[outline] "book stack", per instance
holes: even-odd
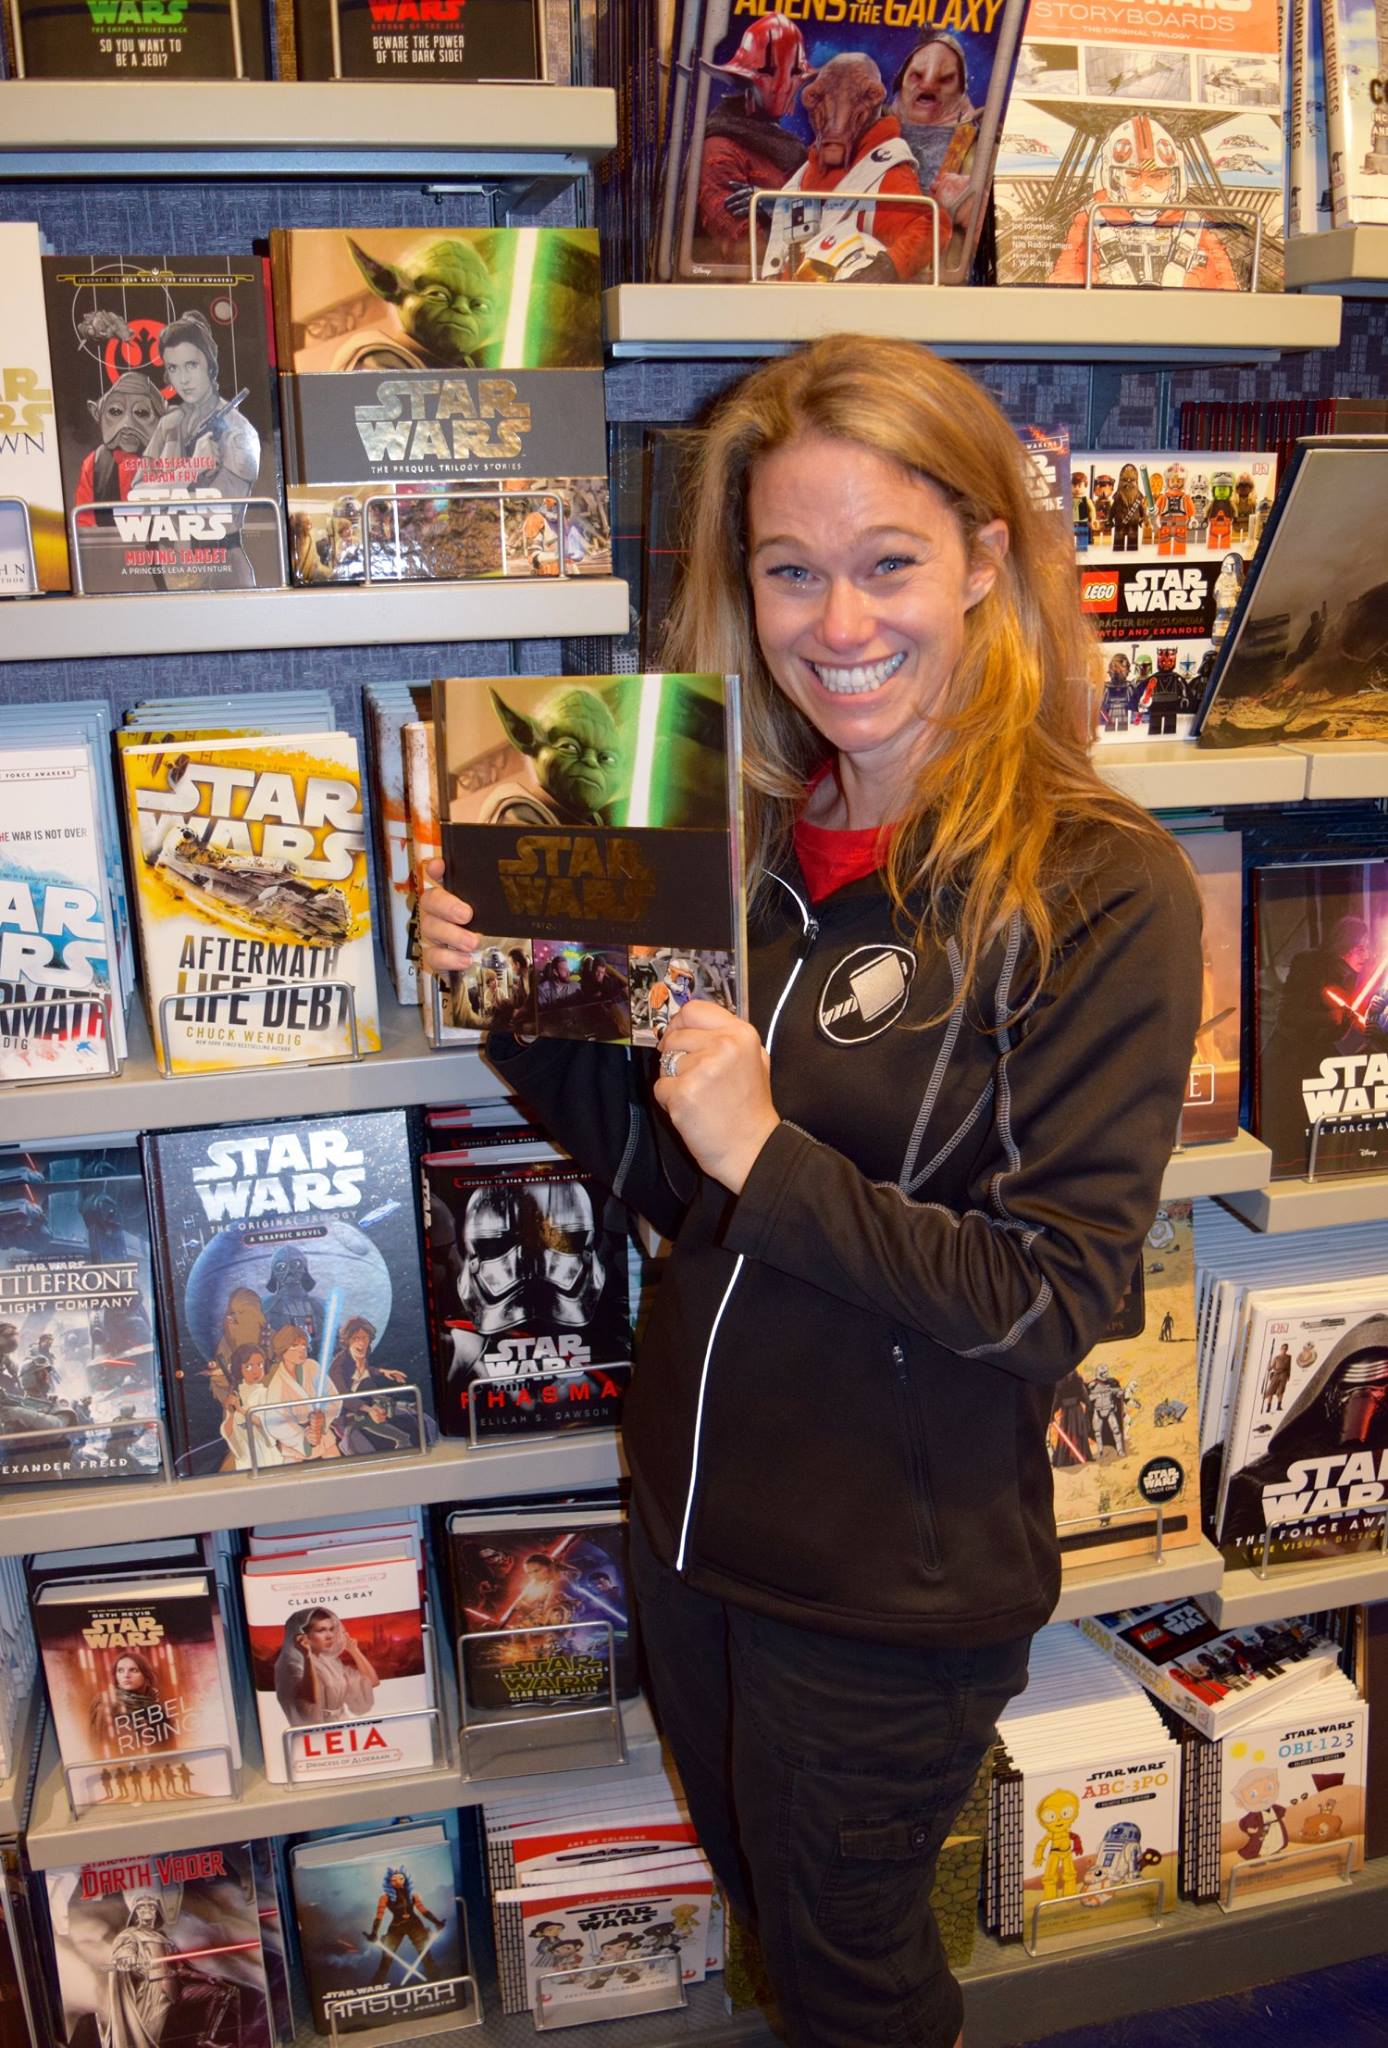
[[[413,721],[427,718],[431,709],[429,684],[367,683],[363,689],[367,759],[370,779],[375,847],[377,921],[382,933],[388,966],[399,1002],[412,1007],[421,1001],[418,955],[416,870],[411,847],[411,824],[406,785],[404,728]],[[426,1009],[426,1024],[433,1022]]]
[[[1085,1618],[1075,1625],[1117,1665],[1131,1674],[1176,1715],[1207,1737],[1216,1738],[1238,1732],[1290,1698],[1313,1690],[1338,1668],[1338,1648],[1306,1618],[1222,1630],[1193,1597],[1181,1601]]]

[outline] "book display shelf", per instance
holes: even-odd
[[[418,196],[421,183],[500,190],[499,220],[533,215],[589,176],[618,141],[615,95],[584,87],[263,83],[98,85],[0,81],[0,189],[10,218],[26,218],[26,191],[149,179],[203,185],[209,208],[218,205],[218,184],[393,181],[417,208],[448,201]],[[912,337],[962,360],[1163,366],[1248,365],[1338,346],[1344,294],[1388,292],[1388,230],[1355,230],[1289,245],[1290,296],[1177,293],[1158,323],[1135,322],[1123,292],[852,286],[618,286],[605,293],[606,334],[613,361],[757,359],[834,328]],[[222,654],[248,687],[279,675],[276,654],[434,643],[546,641],[623,632],[629,620],[625,582],[575,576],[555,580],[18,601],[0,611],[7,660],[74,663]],[[1388,1902],[1388,1865],[1380,1861],[1339,1894],[1234,1915],[1182,1905],[1150,1936],[1043,1961],[980,1936],[964,1983],[970,2048],[992,2048],[1073,2025],[1230,1990],[1260,1976],[1322,1966],[1380,1948]],[[617,1437],[598,1433],[480,1450],[446,1438],[424,1456],[200,1480],[30,1491],[0,1499],[0,1555],[102,1542],[116,1513],[144,1536],[180,1535],[352,1508],[472,1501],[611,1484],[623,1469]],[[131,1054],[119,1079],[18,1087],[1,1096],[6,1143],[201,1126],[232,1119],[336,1113],[504,1094],[479,1052],[431,1052],[414,1012],[383,996],[381,1053],[355,1062],[171,1080],[159,1077],[141,1012],[131,1012]],[[467,1781],[457,1764],[456,1699],[444,1677],[448,1756],[429,1771],[306,1790],[269,1783],[250,1728],[239,1799],[198,1808],[73,1822],[37,1691],[11,1779],[0,1784],[0,1832],[23,1830],[35,1870],[152,1847],[182,1848],[460,1805],[518,1789],[520,1781]],[[1173,740],[1105,752],[1104,775],[1148,809],[1164,811],[1388,796],[1388,748],[1304,745],[1212,753]],[[1388,1596],[1388,1556],[1259,1576],[1230,1570],[1204,1540],[1159,1558],[1066,1567],[1056,1620],[1196,1593],[1226,1625]],[[1165,1198],[1220,1197],[1256,1230],[1278,1232],[1388,1216],[1388,1180],[1271,1183],[1269,1150],[1242,1130],[1232,1142],[1176,1151],[1162,1183]],[[668,2048],[772,2041],[759,2015],[728,2016],[721,1977],[691,1989],[684,2011],[588,2026],[584,2048]],[[660,1769],[659,1741],[644,1701],[625,1707],[626,1765],[580,1774],[584,1784],[622,1781]],[[536,2034],[529,2016],[501,2017],[492,1998],[483,2025],[429,2036],[443,2047],[519,2048]],[[0,708],[24,694],[0,673]]]

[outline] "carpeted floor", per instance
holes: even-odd
[[[1385,1953],[1240,1994],[1151,2014],[1128,2017],[1048,2036],[1030,2048],[1388,2048],[1388,1957]]]

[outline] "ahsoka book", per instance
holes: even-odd
[[[1271,1147],[1273,1179],[1307,1175],[1314,1145],[1316,1176],[1380,1172],[1388,1162],[1388,860],[1257,867],[1253,872],[1253,913],[1256,926],[1254,1132]]]
[[[1329,153],[1333,226],[1388,223],[1388,14],[1372,0],[1321,0],[1324,51],[1327,145]]]
[[[1180,1141],[1185,1146],[1231,1141],[1237,1133],[1239,1108],[1243,882],[1240,833],[1194,832],[1177,834],[1182,849],[1195,871],[1203,912],[1202,983],[1201,1015],[1179,1127]]]
[[[187,1850],[135,1851],[127,1858],[53,1869],[44,1874],[65,2040],[89,2048],[193,2048],[269,2048],[273,2038],[252,1847],[243,1843]]]
[[[330,1779],[391,1775],[427,1767],[435,1761],[432,1681],[425,1649],[418,1563],[411,1550],[389,1543],[248,1559],[243,1565],[243,1597],[266,1774],[271,1783],[321,1783]]]
[[[442,842],[448,886],[472,902],[477,930],[504,944],[530,986],[539,1034],[655,1044],[672,1016],[695,994],[741,1013],[745,1002],[745,919],[741,881],[740,733],[738,684],[732,676],[644,675],[561,677],[448,678],[434,684]]]
[[[538,0],[294,0],[294,36],[297,76],[302,79],[356,79],[495,82],[540,79],[543,75],[543,24],[538,18]]]
[[[0,749],[0,1081],[107,1075],[118,1070],[125,1054],[125,1022],[96,763],[88,745],[20,745]]]
[[[0,225],[0,266],[7,281],[4,332],[0,345],[0,596],[27,595],[34,591],[66,591],[70,586],[68,555],[38,228],[32,223],[4,223]]]
[[[569,1163],[483,1163],[457,1153],[435,1152],[422,1160],[434,1352],[444,1431],[468,1435],[470,1414],[477,1439],[614,1426],[631,1372],[632,1335],[625,1236],[620,1208],[601,1184]]]
[[[119,1583],[56,1583],[40,1589],[35,1601],[35,1620],[55,1730],[74,1805],[137,1809],[154,1802],[231,1796],[239,1750],[231,1722],[230,1691],[220,1643],[214,1582],[198,1577],[160,1579],[152,1576]]]
[[[43,259],[59,445],[74,561],[73,585],[87,594],[282,587],[285,577],[264,261],[255,255],[62,255]]]
[[[597,234],[587,229],[444,228],[278,229],[271,235],[285,443],[292,571],[296,582],[409,581],[611,573]]]
[[[679,25],[665,140],[656,274],[663,279],[966,283],[986,206],[998,135],[1025,13],[1020,0],[990,0],[972,12],[929,4],[814,8],[770,8],[764,0],[688,0]]]
[[[268,75],[264,0],[9,0],[9,37],[16,76],[53,79],[144,80],[265,79]]]
[[[185,1476],[359,1457],[378,1457],[426,1449],[434,1429],[409,1112],[401,1110],[281,1123],[149,1134],[144,1141],[159,1254],[159,1292],[176,1472]]]
[[[296,1921],[315,2027],[321,2034],[354,2032],[473,2009],[476,1993],[470,1977],[452,1846],[441,1823],[429,1823],[299,1844],[290,1855]]]
[[[1193,29],[1190,13],[1174,2],[1114,17],[1060,0],[1031,0],[993,186],[997,212],[997,283],[1012,284],[1272,291],[1282,289],[1285,174],[1280,0],[1215,0]]]
[[[1388,436],[1300,438],[1210,679],[1196,726],[1202,745],[1222,747],[1343,739],[1382,741],[1388,733],[1388,681],[1381,657],[1383,613],[1388,594],[1377,530],[1388,495]]]
[[[159,1472],[161,1457],[156,1421],[161,1405],[155,1336],[148,1207],[138,1151],[131,1144],[0,1152],[0,1493],[16,1486],[148,1477]]]
[[[1198,1418],[1193,1224],[1190,1201],[1173,1201],[1159,1207],[1132,1278],[1103,1339],[1055,1388],[1048,1438],[1058,1532],[1063,1555],[1087,1561],[1153,1551],[1161,1511],[1162,1549],[1178,1548],[1199,1540]]]
[[[636,1695],[636,1651],[628,1576],[626,1520],[619,1509],[586,1511],[453,1513],[448,1524],[454,1615],[460,1638],[478,1634],[492,1638],[468,1649],[464,1639],[463,1671],[471,1705],[480,1710],[552,1712],[559,1703],[607,1700],[612,1677],[620,1699]],[[609,1666],[606,1625],[610,1623],[612,1652]],[[507,1630],[541,1632],[506,1636]]]
[[[150,1027],[161,1071],[177,1074],[333,1059],[380,1050],[373,944],[357,748],[350,734],[324,732],[125,748],[122,754]]]

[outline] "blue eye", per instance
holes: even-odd
[[[768,575],[775,579],[798,585],[809,579],[811,572],[802,565],[790,563],[774,566],[767,571]]]
[[[894,574],[916,565],[916,558],[903,554],[886,555],[875,564],[875,574]]]

